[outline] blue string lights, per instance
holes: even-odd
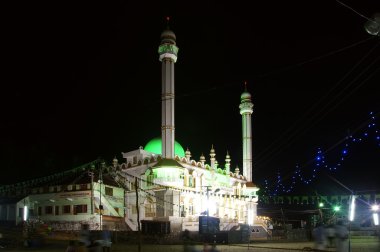
[[[348,136],[337,146],[336,145],[325,151],[322,150],[322,148],[318,148],[314,159],[307,163],[302,168],[298,163],[295,167],[294,171],[284,179],[278,170],[276,178],[271,181],[267,179],[264,180],[264,188],[263,193],[267,196],[276,196],[280,194],[290,193],[297,185],[299,183],[306,185],[310,185],[318,176],[321,171],[329,172],[333,172],[340,168],[350,153],[350,149],[353,145],[371,140],[373,135],[377,147],[380,147],[380,132],[377,127],[375,113],[371,112],[369,121],[362,127],[361,127],[359,132],[355,135],[351,134]],[[331,156],[327,159],[326,156],[331,150],[337,147],[341,148],[336,159],[331,159]],[[329,163],[327,160],[337,160],[335,162]],[[305,168],[311,164],[315,164],[310,167]],[[285,184],[283,181],[289,181]]]

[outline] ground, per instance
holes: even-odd
[[[274,241],[272,242],[252,242],[249,244],[223,245],[217,245],[217,249],[221,252],[244,251],[250,250],[256,252],[279,252],[302,251],[307,251],[312,249],[314,245],[313,242],[282,242]],[[374,237],[368,237],[366,238],[355,238],[351,239],[351,252],[376,252],[380,251],[380,243],[378,239]],[[21,247],[9,249],[5,248],[0,250],[5,251],[31,251],[58,252],[65,251],[68,241],[47,241],[45,246],[38,248],[25,248]],[[146,252],[154,251],[155,252],[179,252],[184,250],[183,245],[155,245],[143,244],[141,251]],[[111,251],[116,252],[126,251],[131,252],[137,252],[138,250],[137,245],[132,245],[124,243],[113,244]],[[194,246],[195,251],[201,251],[202,247],[202,244],[198,244]],[[328,251],[335,251],[335,248],[329,248]]]

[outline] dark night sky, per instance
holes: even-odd
[[[176,138],[186,149],[187,145],[197,161],[202,151],[207,157],[212,143],[215,147],[218,161],[223,165],[226,149],[230,152],[234,168],[241,165],[241,119],[238,107],[245,79],[255,104],[253,117],[254,181],[260,183],[264,178],[273,179],[280,170],[284,175],[292,171],[296,163],[304,164],[313,159],[317,147],[326,149],[338,142],[367,119],[369,111],[380,112],[379,86],[380,82],[379,65],[380,46],[379,39],[366,33],[363,26],[367,20],[335,1],[281,1],[264,4],[252,0],[250,4],[236,1],[223,4],[217,1],[207,3],[159,1],[141,3],[121,1],[93,2],[22,2],[2,3],[1,38],[1,114],[0,129],[1,185],[67,170],[100,157],[109,161],[116,155],[121,161],[121,153],[133,150],[145,145],[149,139],[160,135],[160,115],[161,69],[157,51],[160,34],[165,26],[164,17],[171,16],[171,28],[176,33],[179,57],[176,67]],[[368,141],[353,148],[347,161],[337,172],[329,174],[354,190],[379,189],[379,178],[375,175],[380,165],[379,148],[374,141]],[[370,17],[380,10],[379,1],[363,0],[348,4],[362,14]],[[322,174],[310,188],[325,188],[332,183],[338,191],[341,187]],[[326,154],[334,160],[337,148]],[[358,67],[349,72],[359,62]],[[360,61],[369,52],[369,56]]]

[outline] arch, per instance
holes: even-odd
[[[137,166],[140,166],[142,164],[142,160],[140,160],[137,162]]]
[[[192,170],[192,176],[194,177],[198,177],[198,174],[196,170]]]
[[[149,158],[145,158],[143,163],[146,164],[150,163],[149,162]]]
[[[196,166],[196,161],[195,160],[191,160],[191,165]]]
[[[176,154],[174,159],[177,161],[181,161],[179,156],[177,155]]]
[[[207,163],[205,166],[205,169],[210,170],[210,167]]]
[[[154,162],[155,160],[154,156],[153,155],[150,159],[150,162]]]
[[[202,167],[202,163],[201,162],[197,162],[197,167],[201,168]]]
[[[132,165],[130,162],[127,164],[127,168],[130,168]]]
[[[308,196],[303,196],[301,202],[301,204],[309,204],[309,200]]]
[[[182,157],[181,160],[181,162],[187,163],[187,161],[185,157]]]
[[[296,195],[294,198],[293,196],[292,203],[295,204],[299,204],[299,199]]]
[[[186,168],[182,171],[184,172],[183,177],[183,186],[187,187],[188,185],[189,174],[189,170]]]

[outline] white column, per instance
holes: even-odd
[[[162,123],[161,127],[162,131],[162,156],[165,158],[169,158],[174,159],[175,124],[174,119],[174,103],[175,99],[174,82],[174,61],[169,58],[164,58],[162,61]]]
[[[243,175],[247,181],[251,182],[253,178],[252,177],[252,136],[251,115],[253,112],[253,104],[251,101],[251,95],[245,90],[241,96],[240,113],[242,116],[242,132],[243,154]]]

